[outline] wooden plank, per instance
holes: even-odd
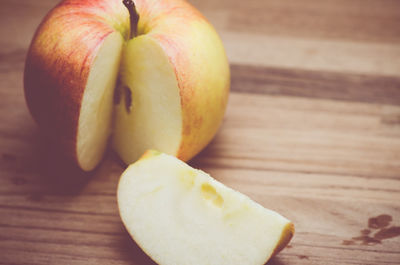
[[[308,39],[289,37],[259,35],[226,31],[222,30],[220,33],[225,45],[230,63],[270,67],[272,68],[301,69],[316,71],[326,71],[346,73],[365,74],[393,76],[400,77],[400,43],[398,42],[388,44],[384,43],[370,43],[323,39]]]
[[[232,68],[232,92],[222,128],[209,146],[189,164],[208,172],[223,183],[246,194],[264,206],[276,210],[294,221],[297,231],[290,246],[267,264],[273,265],[294,264],[398,264],[400,259],[400,14],[400,0],[371,0],[231,1],[191,0],[213,23],[224,41]],[[25,55],[34,30],[46,12],[57,3],[53,0],[23,1],[1,0],[0,8],[0,48],[0,264],[14,265],[31,264],[126,264],[155,265],[127,235],[119,217],[115,196],[118,178],[125,167],[113,152],[109,152],[101,166],[90,174],[84,174],[64,160],[48,145],[30,116],[25,105],[22,80]]]
[[[371,103],[400,105],[400,78],[375,75],[369,75],[316,71],[312,71],[300,69],[291,69],[264,67],[239,64],[231,65],[232,79],[232,91],[239,92],[263,94],[298,96],[311,98],[332,99],[344,101],[367,102]],[[394,117],[386,117],[383,122],[395,123],[398,118]]]
[[[261,170],[271,170],[353,175],[369,177],[398,178],[400,170],[400,156],[399,128],[398,124],[383,122],[387,117],[400,116],[399,107],[395,106],[340,102],[325,100],[315,100],[296,98],[241,94],[243,95],[231,94],[230,103],[225,123],[217,137],[197,160],[213,166],[222,166],[239,168],[244,167]]]
[[[348,247],[342,243],[359,235],[359,231],[367,228],[368,218],[384,213],[392,216],[397,225],[400,221],[399,208],[390,206],[398,201],[398,191],[393,191],[394,196],[388,195],[385,200],[378,200],[369,194],[366,186],[375,187],[376,181],[363,186],[365,198],[354,192],[359,190],[358,183],[363,181],[345,181],[343,177],[292,173],[263,172],[248,170],[232,170],[219,169],[213,170],[218,179],[250,195],[265,206],[279,211],[293,219],[297,226],[296,236],[288,249],[274,260],[295,261],[297,265],[324,262],[331,264],[338,261],[336,256],[340,253],[341,261],[347,264],[376,264],[377,261],[394,264],[399,257],[398,248],[398,240],[393,239],[383,240],[382,245],[370,246],[356,242]],[[119,264],[144,264],[138,258],[143,257],[125,233],[117,215],[88,214],[84,212],[45,211],[45,217],[40,210],[14,207],[9,209],[0,208],[1,216],[19,216],[8,220],[12,225],[0,225],[0,246],[9,250],[2,261],[17,260],[8,253],[18,253],[21,258],[28,253],[36,264],[52,264],[40,261],[42,256],[53,262],[62,262],[66,258],[77,259],[76,264],[89,260],[115,261]],[[54,200],[62,210],[63,201],[73,199],[73,197],[58,196],[47,199]],[[132,251],[139,253],[125,260],[124,256]],[[376,189],[395,186],[395,182],[387,182],[385,187],[377,187]],[[338,194],[322,195],[334,189]],[[99,202],[92,202],[92,208],[98,207]],[[336,188],[343,184],[342,190]],[[87,199],[80,196],[81,201]],[[35,202],[39,205],[43,202]]]
[[[298,264],[337,264],[339,253],[341,263],[352,264],[395,264],[400,257],[398,249],[399,238],[389,238],[372,247],[356,241],[350,246],[342,244],[360,235],[360,230],[367,229],[368,218],[384,214],[392,216],[394,225],[400,225],[399,202],[400,181],[397,176],[399,162],[395,154],[400,154],[399,131],[396,125],[381,126],[380,117],[388,112],[398,112],[400,107],[350,102],[240,93],[232,93],[225,123],[214,142],[198,157],[191,164],[209,172],[220,181],[248,195],[265,206],[278,211],[290,218],[296,223],[296,235],[290,247],[273,260],[271,264],[293,263]],[[117,158],[110,154],[104,164],[87,180],[80,181],[73,178],[65,180],[67,176],[57,177],[57,169],[48,169],[49,176],[42,176],[39,168],[33,168],[21,178],[16,170],[33,160],[41,165],[48,157],[39,157],[34,153],[13,157],[7,156],[2,160],[7,178],[0,178],[0,213],[3,217],[0,222],[1,247],[8,250],[1,260],[22,264],[28,252],[33,264],[51,264],[71,259],[73,264],[104,262],[108,264],[152,264],[134,243],[130,243],[119,219],[116,207],[115,190],[119,175],[122,169]],[[344,161],[348,162],[346,166],[337,166]],[[137,252],[132,256],[128,256],[131,251]]]
[[[244,32],[257,35],[280,36],[289,36],[301,39],[326,39],[347,40],[356,42],[383,43],[400,43],[400,3],[396,0],[328,0],[322,1],[314,0],[290,1],[292,0],[270,1],[248,0],[249,1],[229,0],[212,1],[190,0],[194,5],[204,12],[220,31]]]
[[[289,0],[281,1],[266,1],[254,0],[236,3],[231,1],[204,1],[192,0],[191,2],[202,11],[216,27],[224,42],[230,61],[236,64],[240,63],[282,68],[298,68],[312,70],[374,74],[382,74],[392,76],[400,76],[400,25],[400,3],[395,0],[349,0],[331,0],[327,1],[309,0],[294,2]],[[10,40],[0,40],[2,49],[1,53],[12,53],[19,52],[24,59],[26,49],[37,25],[48,10],[56,4],[53,0],[40,1],[24,1],[25,8],[21,8],[19,2],[4,0],[0,3],[0,24],[9,26],[0,28],[1,36],[15,36]]]
[[[262,1],[258,0],[240,1],[206,1],[192,0],[191,2],[202,11],[216,27],[224,42],[231,63],[284,68],[296,68],[312,70],[372,74],[380,74],[394,76],[400,76],[400,11],[400,2],[395,0],[327,0],[323,1],[311,0],[293,1],[289,0],[277,1]]]

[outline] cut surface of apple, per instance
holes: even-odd
[[[165,153],[174,154],[178,152],[181,137],[182,123],[181,102],[178,85],[174,71],[164,51],[161,47],[155,40],[143,35],[129,41],[124,50],[124,55],[122,59],[120,76],[121,82],[119,89],[119,101],[115,109],[115,119],[113,140],[113,144],[123,161],[128,164],[138,159],[150,146]]]
[[[129,166],[127,170],[122,174],[118,187],[118,203],[121,218],[128,232],[140,247],[156,262],[161,265],[170,265],[183,264],[202,265],[206,264],[215,265],[262,265],[286,246],[294,234],[294,226],[289,220],[275,212],[264,208],[246,196],[221,184],[202,171],[194,169],[175,157],[154,151],[147,151],[137,162]]]

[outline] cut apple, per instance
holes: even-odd
[[[157,263],[163,265],[189,264],[194,265],[214,264],[219,265],[262,265],[286,246],[294,234],[294,226],[289,220],[275,212],[264,208],[244,195],[229,188],[218,182],[202,171],[194,169],[175,157],[154,151],[148,151],[135,163],[129,166],[127,170],[122,174],[118,187],[118,203],[121,218],[128,232],[141,248]]]
[[[177,154],[181,140],[182,122],[181,104],[178,84],[176,78],[174,71],[164,51],[156,41],[148,36],[143,35],[129,41],[124,50],[124,55],[122,59],[120,76],[121,84],[118,90],[120,99],[115,109],[115,119],[113,141],[114,148],[125,163],[129,164],[137,160],[150,146],[153,148],[169,154]]]
[[[220,126],[226,108],[230,83],[229,66],[221,40],[210,23],[191,4],[181,0],[160,0],[155,2],[151,0],[63,0],[47,14],[37,30],[29,49],[25,66],[24,83],[26,100],[31,113],[50,141],[84,170],[89,172],[98,165],[105,152],[111,130],[113,145],[120,157],[128,164],[134,161],[147,149],[158,149],[186,161],[201,151],[212,139]],[[120,94],[120,102],[114,109],[112,102],[117,77],[121,81],[117,89]]]

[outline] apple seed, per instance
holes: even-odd
[[[131,90],[128,86],[124,86],[125,94],[125,104],[127,112],[130,113],[132,108],[132,94]]]

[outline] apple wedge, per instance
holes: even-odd
[[[37,30],[30,46],[25,64],[24,83],[26,101],[30,111],[48,139],[85,171],[93,170],[101,161],[111,135],[112,145],[125,163],[132,163],[147,149],[155,148],[184,160],[190,159],[204,148],[212,139],[221,123],[227,103],[230,81],[229,66],[221,40],[209,22],[191,4],[181,0],[78,0],[63,0],[47,14]]]
[[[264,208],[244,195],[221,184],[202,171],[194,169],[175,157],[155,151],[147,151],[137,162],[129,166],[121,176],[117,194],[120,216],[128,232],[145,253],[160,265],[190,264],[195,265],[213,264],[218,265],[263,265],[288,244],[294,233],[294,226],[290,221],[273,211]]]
[[[112,118],[114,89],[118,74],[123,41],[121,34],[114,32],[105,39],[94,61],[90,71],[83,96],[78,123],[77,140],[77,159],[84,170],[89,170],[94,168],[100,161],[106,148],[107,141],[112,131]]]

